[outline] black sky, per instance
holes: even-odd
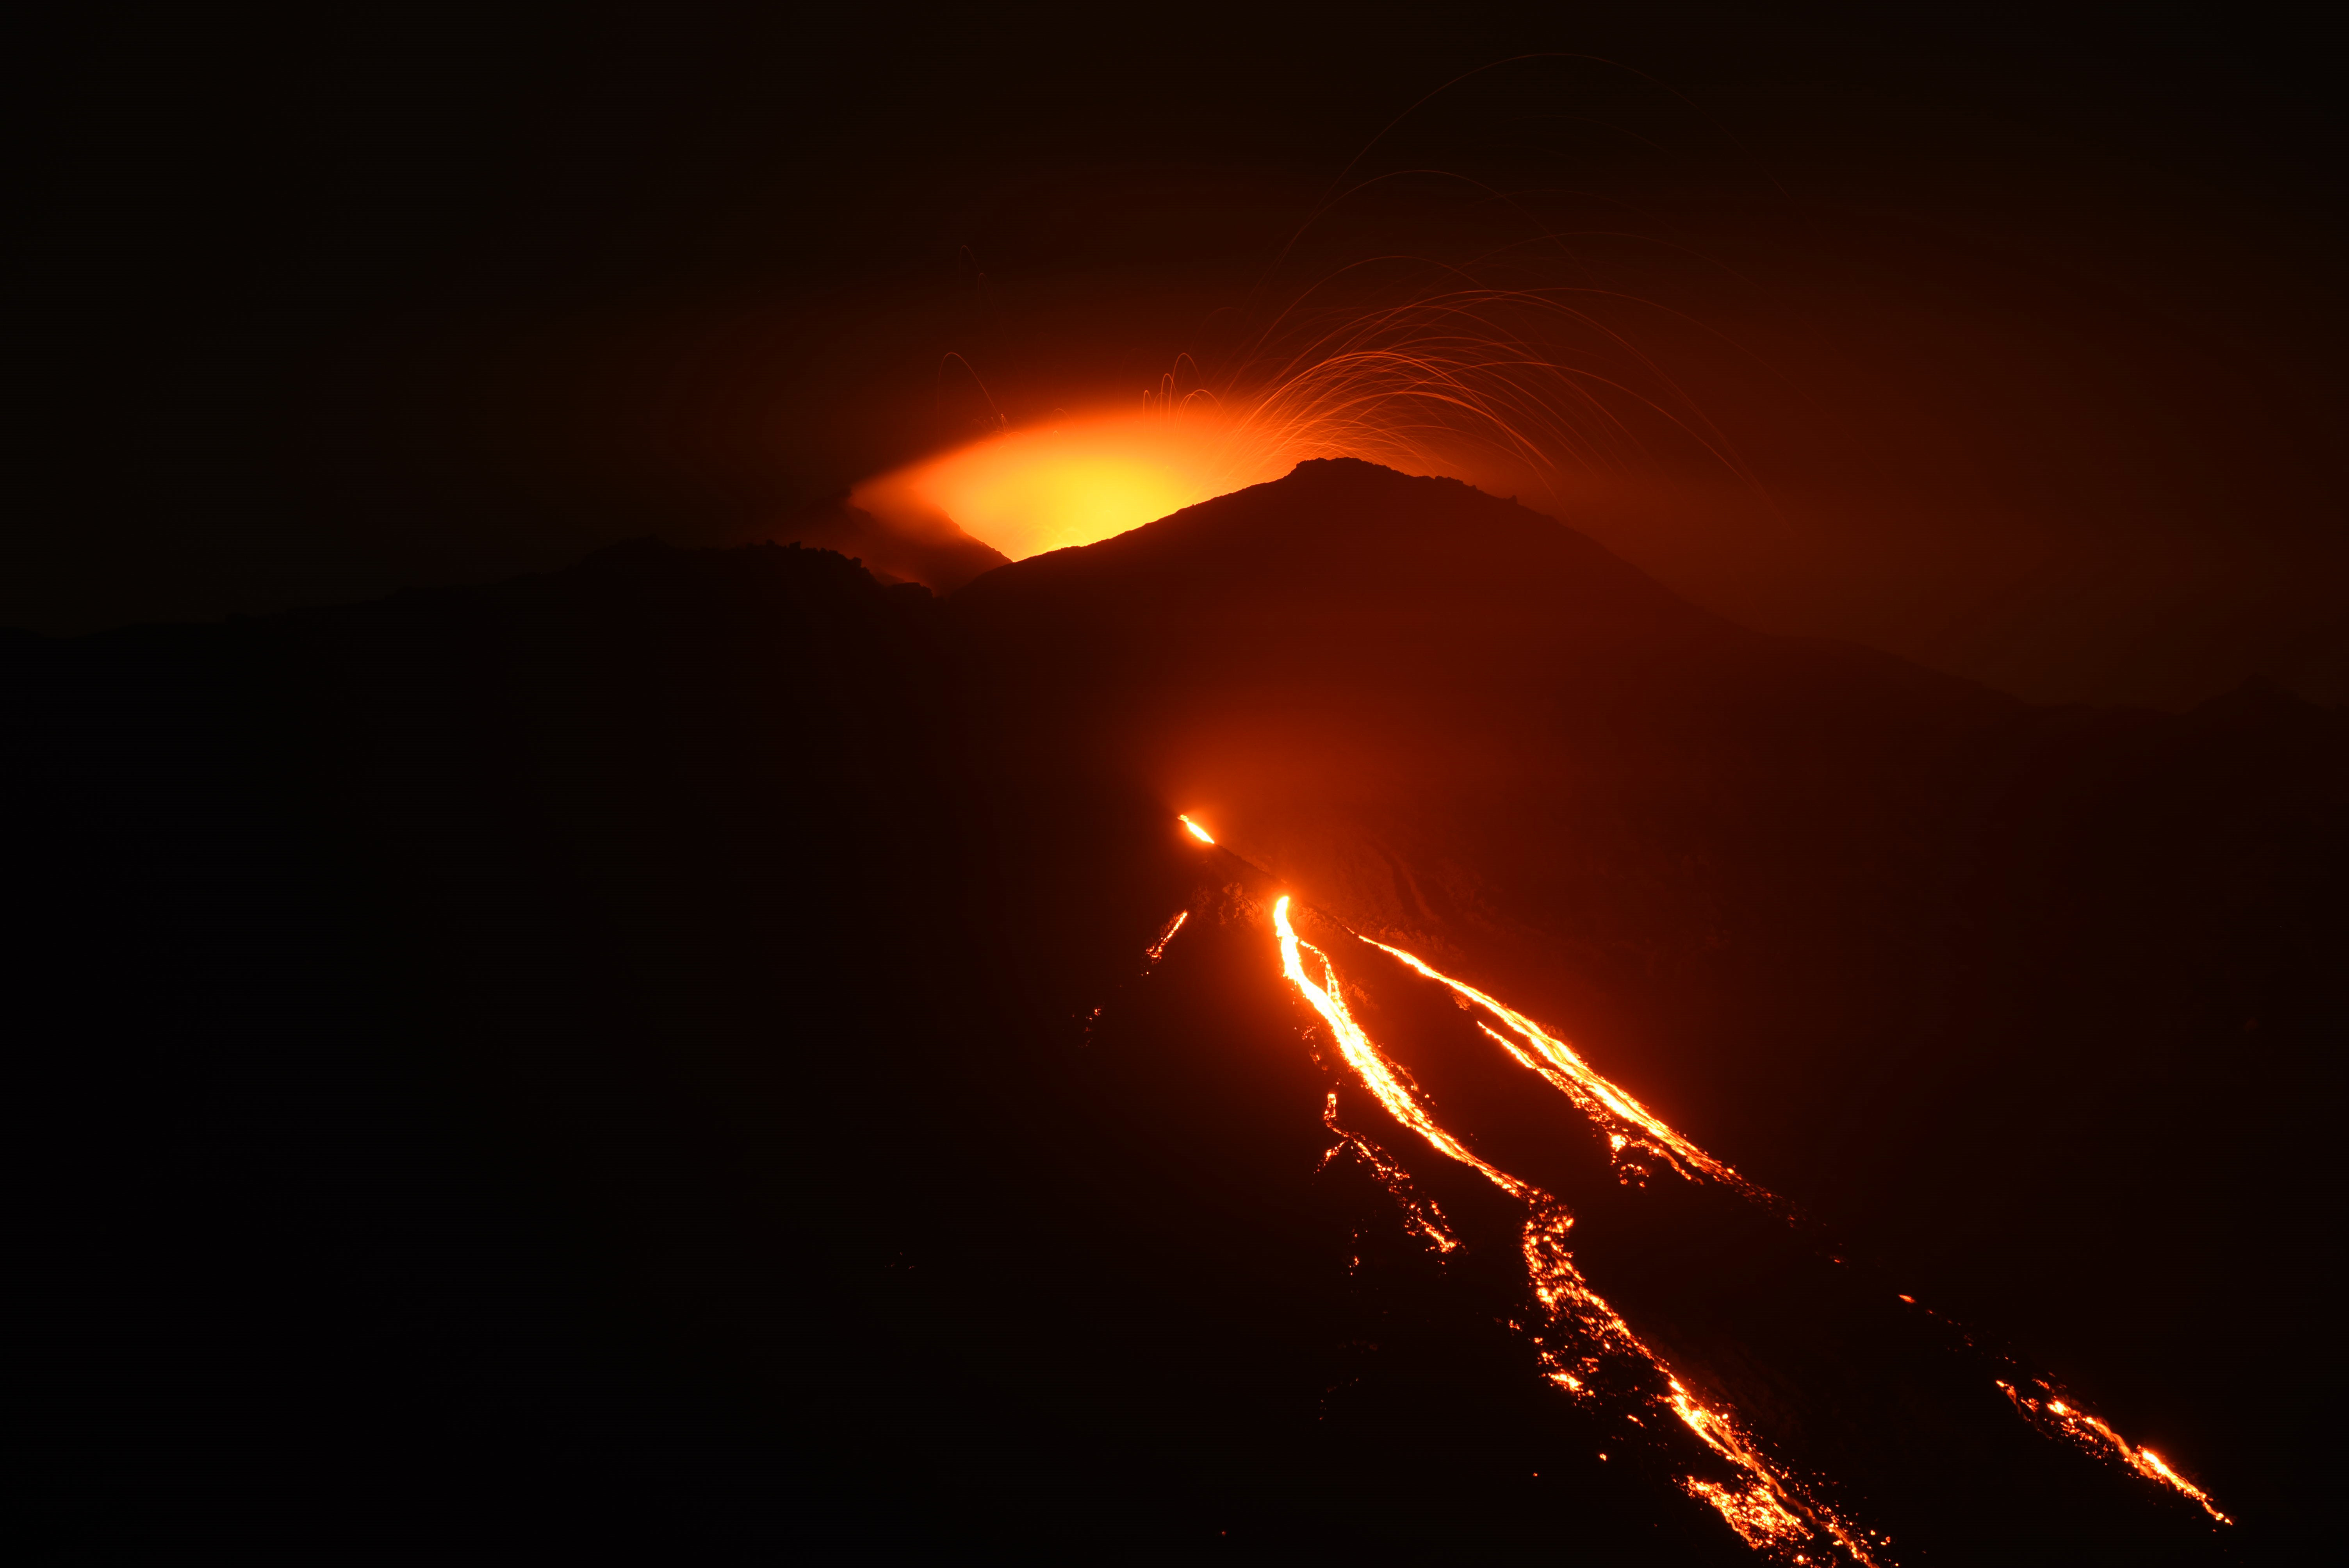
[[[16,319],[39,406],[26,434],[39,498],[11,528],[0,623],[51,632],[288,607],[547,567],[619,537],[728,540],[968,428],[938,375],[947,352],[966,355],[1015,416],[1145,386],[1247,294],[1314,201],[1393,117],[1460,72],[1532,54],[1454,91],[1371,149],[1370,168],[1528,169],[1651,243],[1625,274],[1768,364],[1760,381],[1695,356],[1683,368],[1771,491],[1783,527],[1742,534],[1594,512],[1584,525],[1683,591],[1775,628],[1861,637],[2034,695],[2189,702],[2259,670],[2337,701],[2343,676],[2340,120],[2317,39],[2280,17],[1684,7],[1463,16],[1427,8],[812,16],[783,6],[718,13],[146,15],[70,23],[38,51]],[[1330,245],[1387,239],[1384,208]]]

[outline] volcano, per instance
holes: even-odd
[[[2349,842],[2349,721],[2256,684],[2186,714],[2035,707],[1863,648],[1762,635],[1691,606],[1561,522],[1458,483],[1330,459],[1102,542],[984,570],[944,599],[824,549],[619,547],[556,574],[328,611],[6,647],[21,1090],[42,1365],[35,1480],[66,1542],[99,1555],[213,1542],[266,1554],[404,1555],[450,1541],[675,1553],[916,1548],[1465,1555],[1534,1548],[1602,1562],[2203,1562],[2285,1554],[2323,1526],[2327,1433],[2306,1369],[2330,1328],[2312,1263],[2328,1239]]]

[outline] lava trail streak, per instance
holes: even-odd
[[[1700,1172],[1773,1208],[1782,1207],[1778,1200],[1675,1131],[1629,1094],[1590,1068],[1570,1046],[1483,991],[1439,972],[1411,953],[1363,936],[1362,941],[1389,954],[1423,975],[1442,984],[1496,1018],[1523,1041],[1523,1046],[1485,1025],[1483,1030],[1520,1063],[1558,1089],[1596,1122],[1611,1123],[1624,1130],[1613,1142],[1619,1155],[1630,1140],[1660,1156],[1686,1178]]]
[[[1377,1047],[1351,1015],[1330,955],[1299,938],[1289,919],[1290,898],[1281,896],[1272,912],[1285,975],[1322,1019],[1349,1068],[1395,1121],[1447,1158],[1473,1170],[1528,1209],[1522,1243],[1529,1278],[1556,1334],[1578,1347],[1574,1355],[1545,1344],[1541,1356],[1554,1383],[1578,1398],[1589,1398],[1600,1357],[1613,1354],[1645,1365],[1664,1380],[1652,1400],[1746,1477],[1738,1487],[1690,1476],[1683,1489],[1713,1505],[1755,1547],[1796,1553],[1822,1537],[1852,1560],[1872,1563],[1885,1538],[1858,1532],[1792,1481],[1727,1413],[1702,1407],[1584,1278],[1565,1244],[1574,1216],[1559,1200],[1484,1159],[1436,1119],[1405,1068]],[[1349,932],[1484,1015],[1477,1028],[1514,1062],[1562,1093],[1607,1140],[1620,1175],[1642,1174],[1650,1156],[1692,1183],[1714,1184],[1784,1220],[1794,1221],[1791,1206],[1682,1135],[1596,1069],[1567,1041],[1478,987],[1444,974],[1408,951]],[[2220,1525],[2233,1522],[2209,1493],[2152,1450],[2132,1445],[2119,1432],[2044,1380],[2025,1376],[2002,1357],[1995,1385],[2033,1428],[2196,1502]],[[1433,1206],[1410,1193],[1408,1172],[1368,1138],[1337,1124],[1334,1102],[1324,1119],[1392,1192],[1417,1230],[1447,1253],[1460,1244]],[[1196,841],[1232,854],[1187,815],[1181,823]],[[1320,973],[1319,981],[1306,968],[1309,953]]]
[[[1588,1284],[1565,1244],[1573,1215],[1557,1198],[1483,1159],[1433,1119],[1405,1072],[1378,1048],[1349,1011],[1335,966],[1322,950],[1300,940],[1289,918],[1290,898],[1282,895],[1271,913],[1286,975],[1322,1019],[1346,1064],[1394,1119],[1444,1156],[1473,1170],[1527,1209],[1521,1242],[1533,1293],[1550,1315],[1553,1336],[1571,1336],[1582,1353],[1573,1361],[1549,1347],[1543,1357],[1554,1381],[1577,1397],[1587,1394],[1587,1379],[1603,1356],[1623,1357],[1645,1367],[1661,1387],[1648,1398],[1660,1414],[1668,1411],[1738,1475],[1734,1482],[1684,1477],[1682,1490],[1713,1506],[1748,1544],[1796,1562],[1811,1562],[1810,1551],[1840,1552],[1848,1561],[1878,1568],[1874,1544],[1775,1465],[1730,1413],[1699,1403],[1661,1359]],[[1733,1181],[1734,1173],[1709,1160],[1588,1069],[1568,1049],[1482,994],[1446,981],[1495,1012],[1537,1047],[1572,1095],[1586,1096],[1635,1124],[1670,1150],[1688,1149],[1703,1161],[1695,1168]],[[1392,1186],[1401,1186],[1402,1172],[1366,1150]],[[1551,1050],[1560,1051],[1575,1070],[1557,1066]],[[1307,970],[1308,953],[1321,972],[1319,981]],[[1444,978],[1397,952],[1433,978]]]
[[[1776,1213],[1788,1214],[1788,1205],[1675,1131],[1632,1097],[1597,1072],[1566,1042],[1483,991],[1439,972],[1411,953],[1368,937],[1359,937],[1502,1022],[1508,1035],[1480,1022],[1479,1027],[1516,1062],[1550,1083],[1602,1129],[1613,1128],[1609,1140],[1617,1158],[1641,1150],[1655,1153],[1687,1179],[1712,1178]],[[2043,1383],[2038,1398],[2022,1394],[2008,1381],[1997,1382],[2018,1409],[2042,1431],[2065,1439],[2101,1459],[2115,1460],[2146,1479],[2193,1500],[2221,1525],[2233,1522],[2207,1493],[2150,1450],[2135,1447],[2106,1422],[2062,1398]]]
[[[1189,918],[1189,911],[1185,910],[1171,917],[1145,954],[1147,963],[1154,967],[1163,956],[1167,945],[1179,932]]]
[[[1997,1386],[2028,1419],[2067,1439],[2100,1457],[2112,1458],[2147,1479],[2173,1489],[2195,1501],[2219,1524],[2231,1524],[2233,1519],[2220,1511],[2209,1494],[2184,1477],[2150,1449],[2134,1446],[2106,1422],[2061,1398],[2043,1381],[2036,1396],[2021,1392],[2012,1384],[2002,1379]]]

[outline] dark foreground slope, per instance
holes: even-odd
[[[690,555],[647,548],[485,593],[409,596],[366,610],[11,649],[12,975],[34,1321],[21,1336],[29,1433],[19,1479],[57,1557],[400,1558],[465,1543],[683,1558],[810,1551],[876,1556],[919,1545],[1112,1553],[1309,1544],[1496,1550],[1546,1539],[1559,1511],[1594,1547],[1731,1562],[1736,1542],[1664,1490],[1605,1475],[1475,1296],[1362,1298],[1356,1233],[1391,1223],[1383,1191],[1319,1174],[1320,1089],[1257,932],[1206,921],[1168,962],[1165,1011],[1130,1017],[1120,1051],[1089,1047],[1072,998],[1115,996],[1167,912],[1192,900],[1200,869],[1149,801],[1108,790],[1046,812],[997,791],[928,595],[881,589],[839,557],[782,549]],[[1392,1371],[1350,1371],[1348,1346],[1375,1335],[1394,1347]]]
[[[1008,563],[1008,557],[967,533],[944,515],[902,518],[893,527],[851,503],[844,493],[801,508],[760,531],[770,542],[830,551],[859,562],[879,583],[918,583],[941,594],[953,593],[978,576]]]
[[[2342,829],[2338,717],[2251,695],[2186,717],[2038,713],[1866,655],[1762,640],[1689,611],[1557,525],[1456,488],[1337,464],[1084,550],[997,571],[947,605],[812,551],[616,552],[554,577],[333,613],[7,649],[10,958],[28,1293],[26,1490],[63,1555],[404,1556],[459,1539],[688,1556],[947,1542],[1115,1552],[1316,1549],[1738,1562],[1748,1554],[1652,1455],[1546,1387],[1508,1320],[1526,1293],[1506,1247],[1438,1263],[1402,1234],[1388,1194],[1346,1161],[1321,1169],[1326,1091],[1260,921],[1273,881],[1197,851],[1168,826],[1188,809],[1332,913],[1412,941],[1557,1024],[1702,1141],[1982,1313],[2219,1489],[2256,1556],[2312,1485],[2283,1381],[2321,1320],[2307,1284],[2329,1177],[2306,1151],[2339,1012],[2328,966]],[[1977,1460],[2013,1485],[1980,1519],[1951,1520],[1940,1557],[2191,1558],[2211,1538],[2105,1469],[2012,1458]],[[1727,1231],[1592,1199],[1592,1244],[1663,1331],[1713,1354],[1788,1336],[1685,1301]],[[1182,909],[1194,917],[1145,978],[1142,949]],[[1926,1413],[1921,1444],[1964,1447],[1963,1420]]]
[[[1862,649],[1760,636],[1687,606],[1568,529],[1456,483],[1332,461],[1091,548],[1033,560],[981,579],[956,601],[1030,727],[1027,751],[1069,771],[1138,779],[1354,925],[1424,954],[1568,1032],[1650,1106],[1887,1265],[1900,1289],[2016,1338],[2138,1437],[2266,1510],[2315,1509],[2331,1447],[2302,1377],[2333,1316],[2310,1282],[2329,1247],[2319,1194],[2340,1191],[2327,1132],[2349,1021],[2349,723],[2256,685],[2188,715],[2035,708]]]

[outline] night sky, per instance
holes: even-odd
[[[869,22],[782,9],[715,16],[599,12],[551,22],[365,10],[305,18],[148,15],[67,25],[43,44],[17,301],[37,403],[28,446],[44,500],[12,528],[0,622],[50,632],[282,608],[552,567],[616,538],[759,538],[792,508],[982,428],[964,361],[1015,423],[1084,399],[1129,400],[1272,291],[1365,254],[1458,251],[1467,201],[1441,181],[1392,180],[1321,221],[1283,271],[1275,259],[1337,181],[1420,168],[1541,197],[1596,284],[1656,307],[1625,326],[1723,429],[1764,494],[1561,500],[1582,527],[1702,602],[1767,628],[1866,640],[2033,696],[2190,704],[2260,672],[2328,701],[2343,695],[2339,119],[2312,38],[2271,17],[2055,19],[2030,7],[1892,18],[1864,9],[1769,16],[1743,7],[1455,19],[1416,9],[1192,12],[1149,18],[955,12]],[[1381,130],[1461,72],[1501,65]]]

